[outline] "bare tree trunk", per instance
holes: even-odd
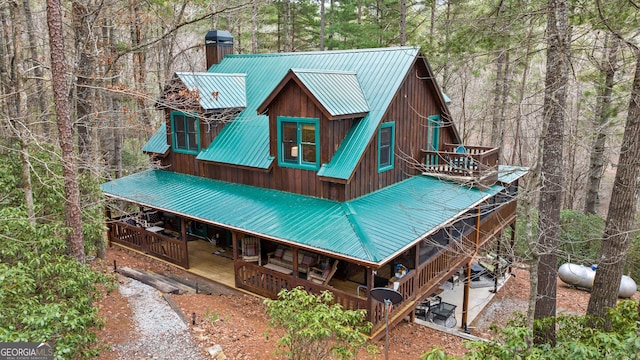
[[[91,32],[90,25],[90,12],[88,8],[89,2],[83,4],[79,1],[73,1],[72,6],[72,14],[75,37],[75,41],[76,53],[79,57],[78,62],[77,79],[75,83],[76,103],[75,104],[77,120],[78,146],[79,154],[81,162],[80,171],[89,170],[95,161],[94,144],[91,121],[92,112],[91,99],[91,88],[93,65],[92,55],[89,53],[87,43]]]
[[[400,45],[405,47],[406,43],[406,0],[400,0]]]
[[[150,132],[151,127],[150,116],[147,110],[145,97],[146,91],[145,87],[146,83],[146,49],[139,49],[133,52],[133,75],[135,87],[137,93],[136,100],[138,107],[138,111],[140,115],[145,132]],[[130,31],[132,46],[137,47],[143,43],[143,25],[142,18],[144,14],[139,3],[135,0],[130,0],[130,5],[129,10],[132,21],[130,25]],[[143,133],[143,138],[146,138],[146,134]]]
[[[604,319],[607,311],[616,306],[617,297],[631,238],[633,234],[633,224],[636,213],[640,171],[640,50],[636,49],[636,67],[628,113],[611,200],[601,247],[601,253],[587,310],[588,315]],[[609,329],[610,324],[591,324]]]
[[[256,54],[258,51],[258,43],[257,39],[258,27],[257,21],[258,19],[258,5],[257,0],[253,0],[252,3],[252,29],[251,33],[252,45],[252,54]]]
[[[47,0],[46,4],[47,12],[47,23],[49,31],[49,39],[51,62],[51,74],[60,146],[61,150],[65,193],[66,221],[71,230],[67,242],[70,255],[83,264],[85,259],[81,212],[79,201],[79,192],[70,117],[69,112],[68,91],[66,79],[66,59],[65,61],[62,15],[60,0]]]
[[[547,58],[544,105],[544,121],[547,126],[546,132],[543,136],[543,150],[541,168],[541,186],[539,205],[539,231],[538,252],[540,256],[538,267],[538,292],[534,315],[536,320],[556,317],[557,249],[560,209],[563,193],[563,137],[565,116],[566,92],[570,40],[568,22],[568,5],[566,0],[549,0],[548,4],[547,41]],[[549,327],[543,329],[535,328],[534,341],[539,344],[544,343],[555,345],[555,323],[553,320]]]
[[[530,65],[530,57],[533,27],[533,15],[530,19],[529,25],[526,36],[526,51],[523,63],[522,78],[521,76],[520,85],[518,91],[518,109],[515,121],[516,125],[514,139],[514,147],[510,161],[511,164],[523,164],[522,147],[521,127],[523,110],[522,107],[524,102],[529,69]],[[517,162],[515,161],[517,156]]]
[[[595,136],[591,150],[584,210],[585,214],[595,214],[597,209],[599,188],[605,166],[604,152],[607,134],[606,127],[611,115],[611,105],[615,74],[618,68],[617,59],[619,40],[614,36],[609,36],[607,33],[605,40],[605,47],[607,54],[600,65],[600,74],[605,83],[599,86],[595,117],[593,122],[595,129]]]
[[[43,78],[43,65],[39,60],[38,47],[35,40],[36,36],[34,29],[33,18],[29,0],[23,0],[23,7],[26,21],[27,37],[29,42],[30,60],[34,76],[35,93],[33,95],[36,104],[38,112],[41,116],[42,128],[45,137],[49,137],[50,129],[50,124],[49,117],[47,113],[47,109]]]
[[[13,89],[12,94],[14,105],[14,115],[10,121],[12,129],[19,143],[22,166],[22,184],[28,221],[33,224],[36,224],[32,185],[30,171],[29,139],[31,135],[28,122],[29,116],[26,102],[27,98],[23,78],[23,61],[22,42],[20,36],[21,31],[17,30],[20,26],[18,6],[17,2],[11,2],[10,9],[11,29],[13,47],[11,75]]]
[[[325,38],[325,10],[326,12],[325,5],[325,0],[320,0],[320,51],[324,51],[325,49],[325,42],[324,44]]]
[[[509,62],[508,49],[506,44],[502,43],[498,51],[498,55],[496,61],[496,79],[494,91],[494,98],[493,115],[491,131],[491,146],[503,148],[505,118],[509,86],[508,83]],[[500,30],[498,36],[499,41],[508,41],[508,34],[506,29],[505,20],[503,19],[506,8],[506,2],[502,1],[498,10],[496,21]]]

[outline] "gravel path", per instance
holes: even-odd
[[[127,298],[131,306],[137,333],[137,337],[132,339],[128,342],[114,345],[112,349],[121,354],[119,358],[123,360],[134,359],[169,359],[202,360],[206,359],[191,337],[187,326],[166,302],[156,289],[135,280],[124,278],[124,282],[119,287],[120,293]]]

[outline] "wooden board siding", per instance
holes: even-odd
[[[406,154],[416,161],[421,161],[421,157],[425,157],[420,150],[426,148],[428,116],[435,115],[443,116],[444,112],[440,105],[423,61],[417,61],[410,71],[383,118],[383,122],[395,122],[394,161],[394,168],[378,174],[378,135],[377,132],[367,148],[363,158],[359,164],[350,183],[346,185],[345,194],[345,199],[349,200],[382,188],[421,172],[400,157],[402,153]],[[445,127],[440,130],[440,144],[451,142],[454,138],[451,127]]]
[[[317,176],[317,171],[312,171],[277,166],[279,144],[277,140],[277,117],[282,116],[319,119],[320,142],[319,146],[320,154],[320,163],[328,163],[335,153],[353,124],[354,119],[347,119],[331,121],[326,118],[311,97],[292,80],[282,90],[269,106],[270,142],[270,153],[275,157],[272,175],[275,180],[273,185],[275,189],[301,194],[327,198],[331,198],[332,187],[324,184]]]
[[[382,122],[395,122],[394,159],[394,168],[378,174],[378,137],[376,133],[370,142],[352,177],[347,184],[322,180],[317,175],[317,171],[278,167],[277,116],[284,116],[319,119],[320,143],[320,164],[329,163],[357,119],[328,120],[309,94],[294,81],[290,81],[270,104],[268,111],[270,126],[270,154],[276,158],[271,169],[253,169],[196,160],[196,156],[171,152],[160,164],[168,170],[230,182],[279,190],[300,194],[340,201],[347,201],[393,184],[419,172],[400,157],[401,153],[409,154],[415,161],[422,161],[425,154],[420,151],[426,147],[428,116],[440,115],[443,122],[447,120],[445,111],[440,105],[434,85],[431,81],[425,63],[419,60],[414,64],[389,107]],[[223,124],[209,127],[201,122],[201,148],[206,148],[222,128]],[[451,143],[456,138],[451,127],[443,127],[440,131],[440,144]],[[170,144],[171,138],[170,112],[166,109],[167,137]]]

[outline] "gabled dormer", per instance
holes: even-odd
[[[158,101],[156,107],[165,111],[167,143],[173,152],[192,155],[198,155],[200,151],[208,145],[225,123],[229,122],[247,106],[246,95],[245,74],[222,74],[203,72],[177,72],[170,83],[166,86],[161,97]]]
[[[290,69],[275,88],[257,109],[258,113],[268,115],[271,139],[270,152],[277,160],[278,166],[283,167],[317,171],[323,163],[328,163],[352,126],[355,120],[363,118],[369,111],[369,106],[355,72],[330,70]]]

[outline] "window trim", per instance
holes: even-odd
[[[425,146],[427,151],[439,152],[440,134],[440,115],[432,115],[428,117],[426,142]],[[438,156],[430,155],[426,155],[425,161],[427,165],[435,165],[439,163],[439,159]]]
[[[395,148],[395,122],[387,122],[380,125],[378,132],[378,153],[377,155],[378,173],[384,172],[394,168]],[[381,152],[382,146],[381,139],[382,141],[381,133],[384,128],[391,128],[390,140],[389,149],[389,164],[385,165],[381,164]]]
[[[170,116],[171,118],[171,127],[172,151],[179,153],[197,155],[200,151],[200,123],[199,118],[196,114],[192,113],[188,113],[177,111],[172,111]],[[177,135],[175,124],[175,116],[182,116],[185,122],[185,143],[187,144],[186,148],[181,148],[177,147],[178,140]],[[188,124],[186,122],[188,118],[194,118],[195,122],[196,140],[196,150],[189,150]]]
[[[440,115],[433,115],[428,117],[427,150],[434,151],[439,151],[440,133]]]
[[[277,116],[277,136],[278,166],[283,167],[310,170],[318,170],[320,167],[320,123],[319,118],[305,118],[299,117]],[[302,142],[301,125],[306,124],[313,124],[315,127],[315,136],[316,158],[314,163],[303,162],[301,154],[299,154],[297,162],[284,161],[284,157],[282,139],[282,128],[284,123],[295,123],[297,130],[297,145],[299,150]]]

